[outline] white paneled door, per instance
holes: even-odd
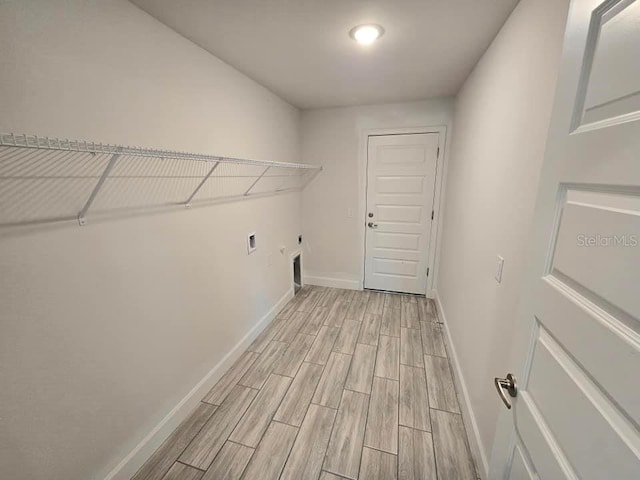
[[[365,261],[365,288],[410,293],[425,294],[426,290],[437,162],[439,151],[439,133],[416,134],[386,135],[368,136],[367,193]]]
[[[500,391],[514,406],[501,415],[491,458],[490,479],[604,479],[631,480],[640,478],[640,58],[640,0],[575,0],[571,4],[558,85],[534,221],[532,254],[525,281],[511,360],[506,351],[503,378],[510,370],[515,376],[517,389],[509,391],[509,382],[496,379],[496,402],[501,402]]]

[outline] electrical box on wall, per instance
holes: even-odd
[[[257,248],[256,241],[256,234],[254,231],[253,233],[249,233],[247,237],[247,246],[248,254],[249,254],[253,253],[256,249]]]
[[[293,259],[293,273],[294,289],[294,293],[297,293],[302,287],[302,282],[301,261],[301,257],[298,253]]]

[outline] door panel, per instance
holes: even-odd
[[[638,376],[638,353],[640,349],[640,340],[637,333],[626,327],[614,317],[609,315],[581,296],[553,277],[548,277],[541,286],[539,294],[540,306],[538,310],[539,317],[544,320],[544,325],[591,377],[623,411],[637,423],[640,418],[640,407],[637,382],[628,381]]]
[[[562,452],[544,418],[532,401],[528,392],[523,392],[518,395],[518,406],[521,407],[516,420],[517,442],[522,452],[527,454],[535,462],[532,466],[539,478],[545,480],[579,480]],[[504,478],[492,473],[490,478]]]
[[[392,136],[384,136],[384,144],[378,143],[377,150],[377,160],[379,165],[396,165],[404,167],[411,166],[419,166],[426,163],[424,152],[414,141],[420,141],[419,136],[408,135],[394,135]],[[402,143],[408,139],[410,143]]]
[[[403,194],[403,195],[415,193],[416,194],[424,194],[424,178],[408,176],[403,177],[397,176],[377,176],[375,181],[376,185],[377,193],[382,194]]]
[[[583,72],[582,82],[586,84],[584,100],[580,102],[577,114],[582,116],[580,126],[605,121],[612,123],[627,120],[626,116],[632,116],[640,110],[640,70],[637,57],[637,47],[640,42],[640,3],[624,0],[617,3],[614,7],[597,9],[592,20],[591,31],[587,40],[589,44],[585,57],[585,65],[591,67]]]
[[[509,480],[537,480],[538,476],[528,462],[519,444],[515,449]]]
[[[374,258],[373,265],[374,270],[380,274],[384,274],[396,276],[404,276],[414,278],[417,274],[418,262],[406,260],[407,259]]]
[[[623,478],[633,478],[633,472],[638,473],[636,458],[633,448],[638,446],[638,433],[633,430],[623,415],[611,402],[597,385],[589,379],[585,371],[571,358],[563,347],[541,327],[534,349],[534,358],[527,387],[531,399],[550,427],[551,432],[578,476],[583,479]],[[612,470],[617,473],[611,478]]]
[[[595,192],[586,190],[578,191],[569,189],[566,194],[553,260],[552,269],[560,272],[573,281],[610,304],[616,306],[636,318],[640,318],[640,296],[631,288],[619,288],[619,285],[640,285],[640,256],[637,249],[632,248],[640,239],[636,236],[640,230],[640,197],[616,192]],[[611,282],[611,276],[615,276],[617,282]]]
[[[391,232],[388,233],[384,232],[378,232],[375,237],[375,247],[379,249],[386,248],[397,251],[400,250],[417,251],[419,247],[420,235],[418,234],[395,233]]]
[[[640,102],[640,62],[636,61],[640,45],[640,0],[579,0],[571,3],[563,56],[533,225],[533,253],[525,280],[511,361],[512,370],[521,382],[511,410],[502,415],[492,455],[490,478],[514,478],[534,472],[542,479],[570,478],[593,479],[613,478],[623,480],[640,478],[640,259]]]
[[[400,205],[378,205],[377,209],[378,213],[378,221],[401,223],[407,224],[408,223],[419,227],[421,223],[421,219],[424,214],[423,208],[422,206]]]
[[[431,223],[434,195],[438,151],[439,133],[371,136],[368,142],[367,186],[367,213],[373,214],[364,220],[367,225],[370,221],[374,226],[366,228],[365,275],[364,288],[426,294],[426,283]]]

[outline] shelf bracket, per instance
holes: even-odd
[[[307,185],[321,172],[323,168],[321,166],[319,169],[315,170],[309,178],[302,184],[300,188],[304,188]]]
[[[209,171],[198,185],[191,195],[189,197],[184,204],[186,208],[190,207],[191,202],[196,195],[213,173],[219,165],[221,161],[217,161],[214,165]]]
[[[86,215],[88,211],[114,166],[116,162],[121,155],[120,153],[113,154],[103,172],[92,192],[86,202],[84,206],[80,211],[78,215],[78,222],[80,226],[84,226],[86,223]]]
[[[249,188],[245,191],[244,196],[248,196],[250,192],[254,187],[264,176],[271,167],[271,165],[270,165],[266,167],[266,168],[257,179],[253,182]]]

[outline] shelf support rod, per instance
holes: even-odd
[[[264,176],[271,167],[271,165],[270,165],[266,167],[266,168],[258,178],[253,182],[249,188],[245,191],[244,196],[248,196],[250,192],[254,187]]]
[[[184,204],[186,208],[190,207],[190,204],[192,200],[203,186],[219,165],[221,161],[217,161],[214,165],[209,171],[198,185],[191,195],[189,197]]]
[[[106,167],[89,197],[86,202],[84,206],[80,211],[78,215],[78,221],[80,226],[84,226],[86,223],[85,217],[88,211],[114,166],[116,162],[121,155],[120,153],[114,153],[111,157]]]
[[[304,188],[307,185],[322,171],[322,167],[320,168],[315,170],[309,178],[303,182],[300,188]]]

